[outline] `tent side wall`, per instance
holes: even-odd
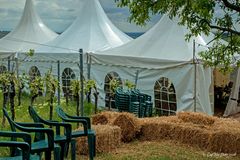
[[[96,80],[100,94],[99,93],[100,99],[99,105],[105,106],[104,98],[105,94],[103,89],[104,87],[104,79],[108,72],[114,71],[119,74],[121,78],[125,80],[127,79],[134,82],[136,77],[136,71],[139,71],[138,78],[137,88],[143,92],[152,96],[154,100],[154,88],[155,82],[159,80],[161,77],[165,77],[169,79],[173,84],[176,90],[177,106],[177,111],[194,111],[194,66],[191,64],[179,65],[175,67],[165,68],[166,67],[155,69],[151,69],[136,67],[130,67],[115,65],[112,62],[115,60],[113,59],[110,66],[108,63],[103,64],[99,64],[98,61],[94,61],[94,57],[93,59],[91,69],[91,78]],[[210,103],[209,96],[209,89],[211,81],[211,72],[209,69],[205,69],[202,65],[198,65],[197,68],[198,74],[197,72],[198,77],[197,82],[197,96],[196,111],[200,112],[204,112],[211,115],[213,114]],[[127,60],[127,57],[124,58]],[[161,66],[161,63],[158,64]]]

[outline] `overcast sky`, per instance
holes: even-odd
[[[74,20],[76,18],[79,6],[79,0],[33,0],[38,13],[42,19],[45,24],[50,28],[55,31],[60,32],[64,31]],[[118,8],[113,0],[100,0],[101,4],[111,21],[119,28],[125,32],[142,32],[147,30],[159,20],[159,16],[154,16],[150,22],[144,27],[139,27],[134,24],[130,24],[127,19],[129,15],[128,8]],[[23,11],[25,0],[0,0],[0,30],[12,30],[16,26],[19,21]]]

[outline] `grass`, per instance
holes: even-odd
[[[231,155],[211,153],[201,150],[195,147],[193,147],[176,142],[172,141],[144,142],[135,140],[137,141],[125,144],[122,144],[119,148],[114,151],[110,153],[98,153],[95,160],[194,160],[240,160],[240,155]],[[23,122],[32,122],[32,121],[28,113],[28,109],[27,108],[30,103],[29,97],[26,94],[23,98],[21,106],[15,106],[16,116],[16,121]],[[39,114],[46,119],[50,118],[49,117],[49,109],[48,105],[43,97],[38,97],[35,104],[35,108]],[[74,102],[70,102],[67,107],[65,101],[66,100],[62,99],[61,104],[66,112],[72,115],[76,113],[76,106]],[[93,105],[85,103],[84,112],[85,110],[85,115],[90,115],[93,110]],[[9,154],[7,149],[1,149],[0,156]],[[6,126],[0,130],[11,130],[6,120]],[[87,156],[78,155],[76,159],[87,159]],[[60,120],[56,114],[56,112],[52,112],[54,113],[53,118],[55,120]],[[0,108],[0,121],[2,121],[2,111]],[[2,97],[0,92],[0,102],[2,102]],[[8,110],[10,113],[10,109],[8,106]],[[56,101],[54,105],[56,107]],[[76,126],[73,127],[76,129]],[[67,158],[70,160],[70,157]]]
[[[96,158],[96,160],[229,160],[239,160],[240,156],[232,155],[221,154],[217,154],[205,152],[197,148],[194,148],[190,146],[178,143],[179,142],[170,141],[148,142],[135,141],[128,144],[124,144],[118,149],[111,153],[98,154]]]

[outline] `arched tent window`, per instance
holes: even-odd
[[[177,108],[176,98],[176,94],[175,89],[173,83],[167,78],[163,77],[156,81],[154,88],[154,92],[155,102],[156,113],[159,115],[175,115]]]
[[[65,95],[70,95],[71,92],[70,91],[71,80],[75,79],[76,77],[76,76],[72,69],[70,68],[65,68],[62,74],[62,87],[64,95],[67,96]]]
[[[117,75],[119,74],[115,72],[111,72],[107,74],[105,78],[104,84],[105,98],[105,106],[108,107],[110,106],[110,96],[111,98],[111,107],[114,108],[115,108],[115,99],[114,95],[111,95],[110,86],[110,82],[113,78],[114,79],[118,80],[120,86],[122,86],[122,81],[119,75]]]
[[[6,66],[2,65],[0,67],[0,74],[1,74],[7,71],[7,70]]]
[[[30,80],[31,80],[38,76],[41,76],[41,74],[39,70],[36,66],[32,66],[29,71]]]

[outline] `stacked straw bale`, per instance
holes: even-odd
[[[224,153],[229,153],[231,154],[236,153],[240,153],[240,123],[231,119],[223,119],[206,115],[201,113],[194,113],[184,112],[177,115],[178,116],[163,117],[149,118],[141,120],[141,133],[140,140],[148,140],[152,141],[161,140],[175,140],[187,144],[194,146],[213,152]]]
[[[177,115],[178,119],[180,119],[185,122],[188,122],[201,125],[211,125],[215,122],[216,118],[216,117],[209,116],[203,113],[191,112],[179,112]]]
[[[140,132],[140,125],[137,118],[132,114],[128,113],[122,113],[116,117],[112,124],[112,125],[120,127],[122,131],[121,132],[121,136],[122,134],[121,140],[124,142],[129,142],[135,139]]]
[[[103,124],[101,125],[108,124],[112,124],[112,123],[115,119],[115,118],[121,114],[122,113],[117,112],[106,111],[102,112],[93,116],[92,117],[92,124],[94,125]]]
[[[96,125],[97,124],[106,124],[107,121],[107,124],[120,127],[122,132],[121,140],[124,142],[129,142],[136,138],[140,131],[140,126],[138,118],[134,115],[126,112],[114,112],[106,111],[108,112],[103,112],[92,117],[92,123]]]
[[[99,153],[104,152],[108,152],[112,151],[116,149],[120,146],[121,142],[121,130],[118,126],[102,125],[94,125],[92,126],[96,133],[96,152]],[[87,138],[85,137],[80,137],[82,138],[77,138],[76,146],[77,154],[81,154],[86,155],[88,154],[88,149]],[[78,128],[81,129],[83,128]]]

